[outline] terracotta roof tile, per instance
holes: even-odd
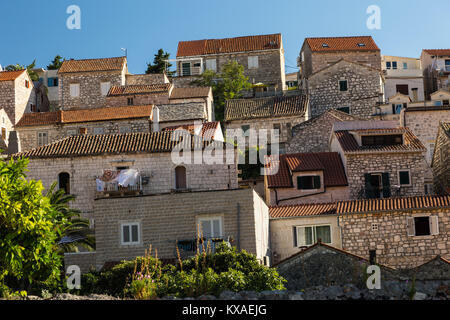
[[[170,99],[178,99],[197,98],[201,98],[208,97],[211,91],[211,87],[194,87],[190,88],[189,87],[185,88],[174,88],[171,93]]]
[[[35,113],[25,113],[15,127],[36,126],[56,124],[76,123],[97,121],[118,120],[122,119],[145,118],[150,118],[152,109],[152,105],[147,105],[143,106],[134,106],[112,107],[73,110],[49,112]]]
[[[248,36],[220,39],[212,39],[188,41],[180,41],[178,45],[177,57],[195,56],[200,55],[217,54],[237,52],[243,52],[264,50],[281,49],[281,34],[273,34],[269,35]]]
[[[103,155],[107,154],[154,153],[171,152],[174,147],[178,147],[189,148],[189,144],[186,139],[185,142],[180,142],[178,138],[183,134],[175,131],[167,131],[165,132],[141,133],[90,135],[85,135],[71,136],[37,148],[24,152],[14,154],[13,157],[44,158],[56,158]],[[197,136],[193,136],[190,147],[193,149],[204,147],[208,144],[205,140]],[[214,144],[219,142],[210,142]]]
[[[0,71],[0,81],[12,81],[22,75],[25,70],[21,70],[17,71]]]
[[[337,202],[337,213],[340,214],[367,213],[374,212],[388,212],[415,209],[426,209],[437,208],[450,207],[450,195],[445,196],[420,196],[396,198],[374,199],[343,201]]]
[[[168,93],[172,85],[169,83],[160,83],[162,84],[139,85],[112,86],[108,92],[108,96],[133,95],[136,94],[151,94]]]
[[[273,175],[270,174],[271,169],[275,168],[276,162],[270,157],[267,158],[266,163],[266,170],[268,185],[269,188],[280,188],[284,187],[288,188],[293,187],[292,177],[291,172],[314,171],[323,171],[325,187],[340,186],[347,186],[348,183],[343,164],[338,152],[320,152],[318,153],[309,153],[283,154],[279,156],[279,168],[277,173]]]
[[[278,218],[282,218],[299,217],[306,216],[327,215],[336,214],[336,203],[321,203],[319,204],[303,204],[297,205],[277,206],[273,206],[269,207],[269,215],[271,219]]]
[[[310,38],[306,38],[305,41],[309,46],[313,52],[325,52],[348,51],[379,51],[380,49],[376,44],[371,36],[354,36],[352,37],[330,37]],[[359,44],[364,44],[364,46],[360,46]]]
[[[335,131],[334,133],[344,152],[347,153],[362,153],[385,152],[407,152],[411,151],[418,152],[427,150],[420,141],[407,127],[398,127],[400,128],[384,129],[351,130],[343,130]],[[356,132],[362,135],[385,134],[403,134],[404,143],[400,145],[376,146],[360,146],[351,132]]]
[[[65,60],[58,71],[58,73],[68,73],[81,72],[104,71],[115,71],[122,70],[126,61],[126,57],[115,57],[113,58],[87,59],[79,60]]]
[[[438,56],[449,56],[450,54],[450,49],[424,49],[422,50],[431,55]]]
[[[201,132],[200,136],[207,140],[214,139],[214,136],[215,132],[220,124],[220,122],[205,122],[207,123],[202,123]],[[195,134],[195,128],[193,124],[189,124],[191,125],[172,126],[166,127],[161,130],[164,131],[174,131],[178,129],[188,130],[191,134]]]
[[[307,108],[308,100],[306,95],[296,95],[294,96],[280,96],[259,98],[243,99],[232,99],[226,101],[225,110],[225,120],[228,121],[245,119],[290,116],[298,115],[303,116],[305,113]]]

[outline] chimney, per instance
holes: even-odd
[[[159,120],[160,122],[159,113],[159,108],[155,105],[153,108],[153,126],[153,132],[158,132],[160,131]]]

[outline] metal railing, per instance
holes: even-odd
[[[98,189],[97,191],[97,195],[102,196],[119,196],[137,194],[141,194],[143,191],[142,182],[142,178],[140,175],[139,178],[136,184],[134,185],[130,185],[126,187],[122,186],[119,185],[118,182],[104,182],[103,190],[99,191]]]
[[[198,251],[200,253],[206,252],[207,253],[215,253],[218,245],[224,242],[228,245],[230,245],[231,239],[230,237],[203,237],[205,238],[182,240],[177,240],[177,246],[178,250],[182,256],[186,256],[193,255]]]

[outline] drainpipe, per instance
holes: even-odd
[[[240,212],[240,203],[237,203],[237,248],[239,252],[240,250]]]

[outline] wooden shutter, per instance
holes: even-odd
[[[321,185],[320,176],[314,176],[314,181],[313,179],[314,183],[313,181],[314,184],[313,188],[316,189],[320,189],[321,187]]]
[[[389,198],[391,195],[390,184],[389,177],[389,173],[382,173],[382,177],[383,191],[383,198]]]
[[[367,173],[365,175],[364,173],[365,181],[365,197],[368,199],[374,198],[374,193],[373,188],[370,182],[371,174]]]
[[[294,247],[298,247],[297,238],[297,227],[293,227],[293,243]]]
[[[431,235],[438,235],[439,233],[439,229],[438,216],[430,216],[429,219],[430,227],[430,231]]]
[[[2,126],[1,130],[1,134],[2,140],[6,140],[6,128],[3,128]]]
[[[407,225],[407,235],[410,236],[415,236],[415,231],[414,218],[412,217],[407,217],[407,221],[406,219]]]

